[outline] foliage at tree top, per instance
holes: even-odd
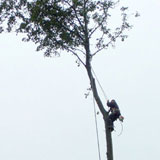
[[[116,27],[114,31],[109,27],[109,21],[111,17],[110,11],[114,9],[120,1],[110,0],[29,0],[0,0],[0,32],[6,31],[10,32],[15,31],[18,33],[26,33],[27,36],[22,40],[27,41],[32,41],[38,45],[37,50],[45,49],[45,55],[49,57],[52,53],[57,54],[61,50],[65,50],[71,52],[77,56],[81,61],[80,54],[84,54],[89,53],[92,57],[100,51],[115,43],[116,39],[119,38],[123,41],[127,36],[123,34],[125,30],[133,27],[128,23],[127,14],[127,7],[121,7],[121,24]],[[89,47],[91,42],[95,41],[94,50],[91,52]]]

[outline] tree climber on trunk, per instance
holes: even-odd
[[[122,123],[124,118],[125,117],[121,116],[121,114],[119,108],[115,100],[111,100],[110,103],[108,99],[107,104],[107,106],[110,107],[109,111],[107,111],[112,113],[109,114],[108,121],[109,130],[112,131],[114,130],[114,123],[113,125],[114,121],[116,121],[119,117],[119,119]]]

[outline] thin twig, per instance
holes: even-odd
[[[80,57],[79,57],[77,53],[76,53],[72,50],[68,48],[67,50],[75,55],[78,59],[84,66],[85,67],[86,67],[85,63],[84,63]]]
[[[72,50],[80,51],[83,55],[86,55],[84,51],[80,49],[76,48],[73,48],[72,46]]]
[[[101,48],[97,50],[97,51],[92,54],[92,56],[94,56],[99,52],[102,50],[107,48],[113,41],[113,39],[110,40],[110,41]],[[120,31],[118,35],[114,38],[114,41],[121,35],[122,31]]]

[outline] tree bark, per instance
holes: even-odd
[[[105,129],[106,141],[107,150],[106,154],[107,156],[107,160],[113,160],[113,151],[112,140],[112,136],[111,132],[108,128],[108,113],[105,109],[98,94],[96,85],[95,80],[92,74],[91,70],[91,66],[90,62],[88,62],[88,66],[86,67],[87,71],[89,77],[92,90],[94,97],[95,100],[103,116],[104,121],[105,125]]]
[[[112,136],[111,132],[108,128],[108,122],[107,124],[108,120],[106,121],[104,118],[105,126],[106,140],[107,147],[107,151],[106,156],[107,154],[107,160],[113,160],[113,149],[112,140]],[[108,115],[106,118],[108,119]]]
[[[87,17],[85,7],[86,4],[84,2],[84,13],[85,31],[84,30],[85,40],[84,46],[86,53],[86,62],[85,66],[89,77],[90,83],[92,90],[94,98],[99,108],[101,113],[102,113],[105,125],[106,140],[107,150],[107,160],[113,160],[113,156],[112,139],[111,132],[108,128],[108,113],[105,109],[99,96],[98,93],[96,86],[95,80],[92,74],[91,59],[92,58],[90,52],[90,45],[89,38],[88,34],[89,36]]]

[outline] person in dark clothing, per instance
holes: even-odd
[[[124,117],[122,116],[121,115],[119,108],[115,100],[111,100],[110,103],[108,99],[107,104],[108,108],[109,106],[109,111],[107,112],[111,112],[109,115],[108,120],[108,124],[110,131],[113,131],[114,129],[114,121],[116,121],[119,117],[119,120],[123,122]]]

